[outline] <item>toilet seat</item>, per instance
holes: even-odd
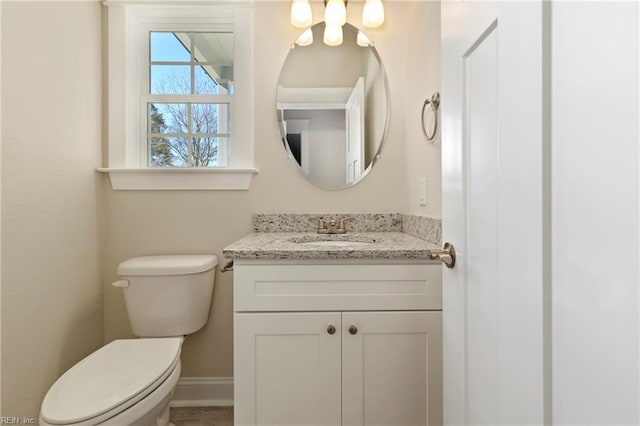
[[[181,344],[183,340],[180,336],[169,338],[155,338],[116,340],[96,351],[78,363],[57,380],[46,395],[42,405],[41,417],[46,423],[54,425],[98,424],[116,415],[142,400],[164,382],[179,364]]]

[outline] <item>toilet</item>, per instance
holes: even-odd
[[[186,335],[193,333],[203,327],[208,318],[212,298],[217,257],[212,255],[169,255],[137,257],[122,262],[116,271],[121,278],[112,285],[122,288],[132,330],[140,338],[115,340],[83,359],[61,376],[49,390],[43,401],[40,414],[40,425],[47,426],[59,425],[80,426],[106,425],[169,426],[169,403],[180,375],[181,368],[180,359],[181,347]]]

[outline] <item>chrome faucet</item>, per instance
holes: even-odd
[[[318,218],[318,228],[317,233],[322,234],[343,234],[347,232],[344,226],[344,221],[345,223],[346,218],[341,219],[339,222],[334,219],[330,220],[329,222],[325,222],[322,218]]]

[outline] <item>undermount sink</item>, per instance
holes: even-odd
[[[293,238],[288,241],[301,245],[317,247],[361,247],[371,245],[378,241],[374,238],[360,236],[333,234],[328,235],[312,235]]]
[[[298,242],[297,244],[312,246],[318,246],[325,247],[323,246],[343,247],[357,247],[370,245],[375,243],[373,242],[354,241],[342,240],[338,240],[334,241],[328,240],[322,241],[316,241]]]

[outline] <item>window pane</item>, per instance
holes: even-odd
[[[194,33],[194,58],[196,62],[204,63],[201,68],[196,69],[196,93],[207,93],[230,94],[233,83],[233,74],[234,42],[232,33]],[[202,83],[207,80],[211,80],[217,84],[217,91],[210,91]]]
[[[217,138],[205,136],[199,136],[195,135],[192,140],[193,163],[193,167],[215,167],[219,165],[220,161],[219,155],[221,155],[221,150],[220,143],[226,143],[226,138]],[[227,152],[225,148],[223,152]]]
[[[190,157],[188,143],[189,139],[185,137],[179,138],[172,137],[162,138],[150,137],[149,144],[148,167],[189,167],[189,161]]]
[[[230,124],[230,119],[229,104],[198,103],[191,104],[192,128],[192,133],[230,133],[229,122]]]
[[[201,32],[199,33],[194,33],[194,44],[195,48],[194,57],[197,62],[204,62],[224,65],[232,67],[234,55],[234,46],[233,33],[227,32]]]
[[[227,90],[219,84],[216,78],[215,70],[209,66],[195,66],[195,94],[227,94]]]
[[[150,76],[150,94],[191,94],[191,67],[188,65],[183,66],[175,65],[152,65]]]
[[[195,67],[195,94],[233,94],[233,81],[223,77],[224,73],[224,67],[216,67],[212,65],[201,65]]]
[[[219,152],[217,160],[217,166],[227,166],[229,163],[229,153],[230,137],[217,137],[216,140],[218,146]]]
[[[151,134],[165,134],[188,133],[188,117],[186,104],[168,103],[150,103],[148,107],[148,132]]]
[[[224,160],[220,157],[227,154],[228,138],[216,138],[204,136],[196,136],[192,137],[178,138],[173,137],[161,138],[153,137],[149,138],[149,144],[148,167],[216,167],[222,164],[226,164],[228,160]]]
[[[150,59],[154,62],[191,62],[190,47],[191,41],[187,33],[159,32],[150,32]]]

